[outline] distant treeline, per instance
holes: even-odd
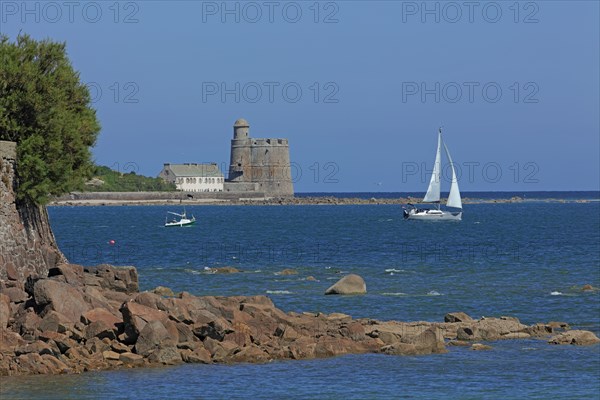
[[[160,178],[155,178],[138,175],[133,171],[126,173],[115,171],[106,166],[94,166],[93,180],[86,182],[84,191],[88,191],[93,192],[97,191],[108,192],[124,192],[147,191],[176,191],[176,184],[168,183]]]

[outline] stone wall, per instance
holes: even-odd
[[[185,192],[178,191],[174,192],[73,192],[54,199],[58,201],[79,200],[136,201],[183,200],[188,200],[188,193],[195,199],[237,200],[241,198],[255,198],[259,199],[265,197],[265,193],[256,191],[256,192],[226,191],[222,192]],[[225,182],[225,187],[231,187]]]
[[[251,182],[224,182],[224,192],[230,192],[235,193],[239,196],[246,198],[250,197],[254,197],[254,193],[263,193],[258,191],[258,184]]]
[[[47,276],[49,269],[67,260],[58,249],[48,221],[48,216],[45,208],[26,202],[17,202],[16,193],[18,182],[16,171],[17,162],[16,158],[16,144],[12,142],[0,141],[0,281],[10,281],[22,284],[28,275]]]

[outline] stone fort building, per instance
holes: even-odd
[[[231,150],[229,170],[229,175],[224,185],[224,192],[261,192],[268,196],[293,196],[294,192],[291,176],[291,169],[288,140],[280,138],[251,138],[249,134],[249,123],[242,118],[235,121],[233,138],[231,142]]]

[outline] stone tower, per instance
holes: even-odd
[[[288,140],[279,138],[258,139],[249,137],[249,123],[244,119],[238,119],[234,124],[234,135],[231,145],[231,152],[228,182],[237,183],[242,190],[246,190],[249,186],[243,184],[254,184],[255,190],[262,192],[269,196],[292,196],[294,192],[291,177],[291,170]]]

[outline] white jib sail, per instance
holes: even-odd
[[[444,146],[447,157],[451,167],[452,173],[452,177],[451,186],[449,194],[446,205],[449,207],[458,208],[462,209],[462,203],[458,183],[453,162],[450,155],[449,150],[444,142]]]
[[[441,161],[441,131],[438,136],[438,142],[436,156],[434,164],[431,178],[427,192],[422,202],[438,202],[440,199],[440,191],[441,183],[440,179]]]

